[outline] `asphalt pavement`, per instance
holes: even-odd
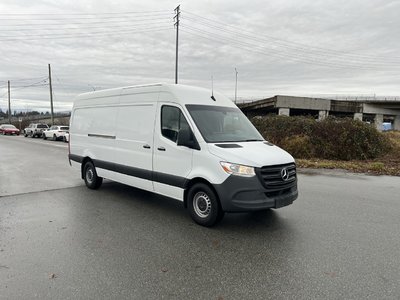
[[[107,180],[98,191],[86,189],[77,171],[70,168],[67,158],[67,144],[13,136],[0,136],[0,299],[400,299],[400,177],[358,175],[336,171],[312,171],[299,174],[299,198],[290,206],[276,210],[253,213],[227,214],[222,222],[214,228],[206,228],[196,225],[179,202]]]

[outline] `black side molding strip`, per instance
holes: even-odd
[[[130,167],[125,165],[117,164],[100,160],[93,160],[94,165],[97,167],[111,171],[131,176],[149,180],[152,180],[152,171],[133,167]]]
[[[69,156],[68,156],[70,160],[80,163],[82,163],[83,159],[83,157],[73,154],[69,154]]]
[[[93,160],[95,167],[104,169],[126,175],[148,180],[150,180],[161,183],[181,188],[186,188],[188,180],[184,177],[177,176],[159,172],[156,172],[149,170],[142,169],[114,163],[100,160]],[[82,163],[84,157],[73,154],[69,154],[69,159],[79,163]]]

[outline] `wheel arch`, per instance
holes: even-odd
[[[81,178],[84,179],[84,167],[87,162],[92,162],[93,164],[94,166],[94,164],[91,158],[87,156],[82,159],[81,168]]]
[[[212,184],[207,180],[203,178],[199,177],[195,177],[195,178],[188,180],[188,181],[185,186],[184,195],[184,207],[187,208],[187,200],[188,192],[192,186],[193,186],[198,183],[202,183],[205,184],[211,188],[217,197],[218,202],[220,206],[222,206],[221,205],[218,192],[216,190]]]

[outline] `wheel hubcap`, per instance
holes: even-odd
[[[211,201],[209,197],[206,193],[202,192],[198,192],[194,197],[193,202],[194,211],[199,217],[204,218],[208,217],[211,211]]]
[[[94,173],[92,169],[90,168],[88,168],[86,172],[86,178],[89,183],[92,183],[93,181]]]

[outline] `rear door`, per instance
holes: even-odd
[[[183,201],[183,190],[186,179],[192,168],[193,149],[182,146],[177,146],[177,137],[180,129],[190,127],[184,114],[180,106],[170,103],[158,103],[157,114],[154,137],[154,148],[153,170],[154,190],[159,193],[179,200]]]

